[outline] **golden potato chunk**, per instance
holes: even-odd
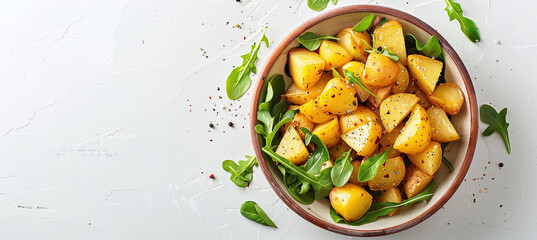
[[[300,130],[303,127],[311,131],[312,131],[315,125],[315,124],[308,119],[302,114],[300,113],[296,113],[292,121],[285,124],[284,127],[280,128],[280,131],[284,132],[289,126],[293,126],[301,137],[303,139],[305,138],[305,134]],[[291,110],[295,110],[299,109],[299,106],[294,105],[290,105],[292,106],[289,106],[288,111]]]
[[[447,116],[444,110],[435,106],[431,106],[427,111],[431,125],[432,129],[432,140],[440,142],[449,142],[458,140],[460,137],[456,130]]]
[[[409,164],[406,169],[405,178],[403,182],[403,189],[407,198],[411,198],[425,190],[434,178],[434,176],[429,175],[418,168],[413,164]]]
[[[389,58],[383,55],[375,53],[371,53],[367,59],[362,80],[362,83],[369,86],[378,87],[382,87],[387,86],[393,84],[399,72],[399,68],[396,63]]]
[[[328,149],[329,153],[330,159],[334,161],[342,156],[343,153],[348,151],[352,149],[351,148],[345,141],[341,140],[340,140],[337,145]],[[355,150],[351,151],[350,155],[353,159],[357,156]]]
[[[370,35],[366,32],[357,32],[353,31],[351,27],[349,27],[342,30],[337,34],[337,38],[339,38],[338,42],[353,56],[353,60],[361,62],[365,62],[369,54],[364,50],[369,49],[368,44],[371,45],[371,39]],[[368,43],[366,44],[364,42],[364,41]]]
[[[411,114],[400,134],[397,138],[395,142],[393,147],[401,152],[408,154],[417,154],[422,152],[429,145],[431,138],[431,126],[426,111],[421,106],[416,104],[413,109]]]
[[[454,115],[459,113],[464,101],[464,96],[462,91],[456,84],[450,83],[441,83],[436,89],[433,94],[429,96],[429,100],[436,106],[441,107],[447,114]]]
[[[334,118],[336,115],[325,113],[319,106],[318,108],[318,103],[317,99],[313,99],[302,105],[299,108],[300,113],[302,113],[306,118],[315,123],[322,123]]]
[[[373,122],[369,122],[354,129],[346,133],[341,135],[341,139],[346,142],[349,146],[355,150],[359,156],[367,157],[374,153],[380,140],[382,133],[382,128],[379,123]]]
[[[414,78],[421,89],[428,95],[432,94],[435,89],[437,83],[440,75],[442,71],[443,63],[440,61],[421,55],[408,55],[408,63],[410,75]]]
[[[343,75],[347,69],[350,72],[354,73],[354,76],[362,78],[364,72],[365,66],[362,62],[351,61],[341,67],[341,72]],[[371,93],[368,92],[360,86],[356,84],[352,84],[354,85],[359,98],[361,102],[365,102],[369,97]],[[370,91],[374,91],[375,89],[374,87],[365,85]]]
[[[308,150],[305,145],[295,128],[291,126],[289,126],[286,131],[276,151],[276,153],[283,157],[287,159],[296,165],[298,165],[304,162],[308,159],[309,155]]]
[[[340,67],[346,63],[352,61],[353,57],[342,45],[336,42],[330,41],[325,39],[321,44],[319,48],[319,55],[324,59],[326,63],[323,70],[328,71],[332,69],[332,68],[336,68]]]
[[[394,187],[386,190],[382,190],[382,191],[381,195],[373,197],[373,201],[378,203],[387,202],[401,203],[402,201],[402,196],[401,192],[398,187]],[[393,216],[396,212],[399,209],[394,210],[387,215],[389,216]]]
[[[353,167],[353,170],[349,179],[349,182],[355,184],[359,186],[363,186],[367,185],[367,182],[360,182],[358,178],[359,169],[361,164],[361,161],[357,160],[355,160],[351,162],[351,163]]]
[[[403,121],[406,117],[412,110],[420,98],[412,94],[404,93],[399,93],[390,96],[383,101],[380,106],[380,117],[385,130],[390,133],[399,123]]]
[[[374,44],[374,48],[382,47],[384,49],[388,49],[390,53],[396,54],[399,58],[399,62],[405,65],[407,64],[406,59],[406,50],[405,43],[402,26],[398,21],[394,20],[390,20],[385,23],[379,27],[374,30],[373,34],[375,38]]]
[[[441,145],[437,142],[432,141],[423,152],[414,155],[412,154],[407,155],[411,162],[417,167],[421,170],[429,175],[434,175],[439,168],[441,164],[442,160],[442,152]]]
[[[372,203],[373,197],[365,190],[361,187],[352,183],[348,183],[341,187],[334,187],[331,191],[329,197],[331,205],[337,213],[341,215],[343,218],[349,222],[355,221],[361,218],[369,209]]]
[[[399,185],[402,181],[405,175],[405,167],[404,160],[400,157],[396,157],[394,158],[388,158],[385,163],[380,166],[374,178],[368,181],[368,185],[372,191],[380,190],[386,190]]]
[[[338,117],[334,118],[334,119],[324,123],[318,124],[315,126],[312,132],[313,134],[317,135],[327,148],[330,148],[336,146],[340,140],[340,131]]]
[[[384,87],[380,87],[376,88],[373,92],[379,99],[375,98],[374,96],[370,96],[369,99],[370,103],[376,108],[378,108],[384,99],[386,99],[389,95],[390,97],[391,91],[392,89],[394,84],[392,84]]]
[[[348,114],[353,113],[356,109],[358,105],[358,101],[356,97],[355,98],[356,92],[355,87],[351,84],[347,85],[344,78],[332,78],[326,85],[322,93],[318,98],[318,105],[323,111],[334,114]]]
[[[325,62],[323,58],[318,54],[310,51],[306,49],[297,48],[289,51],[288,60],[289,66],[289,70],[293,80],[297,86],[301,89],[305,90],[315,85],[321,77],[322,74],[325,67]]]
[[[404,125],[400,124],[391,131],[393,132],[387,132],[383,133],[383,134],[380,141],[380,147],[379,152],[383,152],[387,150],[394,145],[396,139],[399,135]],[[396,157],[400,155],[400,151],[396,149],[393,148],[392,147],[388,153],[387,157],[390,158]]]
[[[407,91],[404,92],[409,93],[416,95],[419,99],[418,104],[424,108],[425,109],[431,108],[432,104],[428,99],[428,95],[423,92],[417,84],[416,80],[415,79],[411,79],[409,85],[406,90]]]
[[[357,107],[355,112],[347,115],[343,115],[339,117],[341,133],[343,134],[349,131],[367,123],[372,122],[380,123],[379,117],[370,109],[361,105]]]
[[[404,93],[408,86],[410,81],[409,80],[409,73],[407,69],[404,65],[399,62],[396,62],[397,66],[399,67],[399,71],[394,83],[394,85],[392,89],[392,93]]]
[[[330,73],[323,73],[318,81],[315,85],[308,89],[304,90],[299,87],[294,83],[287,89],[286,93],[281,96],[284,99],[290,104],[294,104],[301,105],[315,98],[321,94],[329,80],[333,78]]]

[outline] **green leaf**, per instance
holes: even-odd
[[[225,160],[222,164],[222,168],[227,172],[231,173],[230,180],[240,187],[246,187],[251,181],[253,176],[252,174],[254,165],[257,165],[257,160],[255,156],[254,157],[246,155],[246,160],[240,160],[238,164],[231,160]]]
[[[396,54],[389,52],[389,50],[385,49],[383,49],[380,47],[376,49],[373,49],[373,47],[363,39],[361,39],[366,45],[369,49],[365,49],[366,52],[371,53],[375,53],[383,55],[391,59],[392,61],[396,62],[400,59],[399,58]],[[373,35],[371,35],[372,39],[373,45],[375,40]],[[380,49],[382,50],[379,50]]]
[[[484,104],[480,106],[480,118],[483,123],[489,124],[489,126],[483,133],[484,136],[490,136],[493,132],[498,132],[502,135],[508,154],[510,154],[511,150],[510,142],[508,132],[508,128],[509,124],[506,121],[507,108],[502,109],[499,114],[493,107],[488,105]]]
[[[333,67],[332,68],[332,77],[335,78],[341,78],[341,76],[337,70]]]
[[[480,37],[479,30],[475,23],[471,20],[463,16],[463,12],[461,6],[457,3],[452,0],[445,0],[447,5],[445,9],[451,21],[455,19],[459,22],[462,31],[466,36],[470,40],[475,43],[480,41]]]
[[[307,3],[309,8],[316,11],[320,11],[324,9],[325,9],[329,2],[333,2],[331,3],[335,5],[338,3],[338,0],[308,0]]]
[[[405,37],[406,42],[413,42],[415,43],[415,47],[421,54],[431,58],[442,59],[443,61],[442,52],[442,48],[437,37],[433,35],[429,38],[428,42],[424,45],[421,44],[416,38],[413,34],[406,34]]]
[[[274,127],[271,131],[266,138],[266,146],[272,146],[272,141],[277,133],[280,127],[289,122],[293,120],[294,116],[297,113],[293,110],[288,110],[282,118]]]
[[[301,167],[308,173],[314,176],[319,175],[322,167],[323,163],[331,159],[329,157],[329,152],[327,148],[320,138],[316,135],[313,134],[307,129],[302,126],[301,130],[305,135],[305,144],[308,145],[312,142],[315,146],[315,149],[310,155],[305,165]],[[309,189],[310,185],[308,182],[304,182],[301,188],[301,194],[306,193]]]
[[[453,172],[455,170],[452,164],[448,159],[444,157],[445,149],[449,143],[447,142],[448,143],[443,143],[441,144],[442,156],[442,160],[445,165],[446,163],[446,165],[450,170],[450,172]]]
[[[315,34],[311,32],[306,32],[298,37],[297,36],[297,41],[303,45],[306,48],[311,51],[315,51],[321,44],[323,40],[329,39],[338,40],[336,37],[328,35],[322,35],[320,36]]]
[[[242,204],[241,207],[240,211],[243,216],[258,223],[268,226],[272,227],[277,228],[277,227],[273,222],[259,206],[255,202],[251,201],[247,201]]]
[[[235,100],[240,98],[249,88],[251,84],[250,73],[256,73],[255,63],[257,59],[257,54],[260,48],[262,42],[266,44],[267,49],[269,45],[268,40],[265,35],[267,28],[265,28],[262,34],[261,40],[253,45],[250,52],[246,54],[241,56],[243,59],[242,65],[233,69],[227,79],[226,86],[226,91],[227,95],[231,100]]]
[[[364,18],[357,24],[352,28],[353,31],[358,32],[363,32],[367,30],[371,25],[373,21],[375,16],[373,12],[372,14]]]
[[[331,171],[331,179],[333,184],[337,187],[341,187],[346,184],[350,177],[354,168],[351,163],[352,159],[350,155],[351,150],[344,152],[340,158],[336,159],[335,164]]]
[[[385,17],[382,17],[382,18],[380,22],[376,27],[378,28],[379,27],[388,21]]]
[[[347,84],[354,83],[355,83],[365,90],[374,97],[378,100],[380,101],[381,99],[367,88],[362,82],[360,76],[355,76],[355,74],[354,73],[347,70],[345,70],[345,73],[344,73],[347,79]]]
[[[391,146],[390,148],[383,152],[375,155],[366,159],[360,166],[358,174],[358,180],[361,182],[365,182],[370,180],[374,178],[377,173],[378,170],[381,165],[384,164],[387,159],[388,153],[392,148]]]

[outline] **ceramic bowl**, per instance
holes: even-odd
[[[251,133],[253,144],[261,169],[272,188],[282,201],[291,209],[304,219],[324,229],[342,234],[354,236],[376,236],[390,234],[407,229],[427,219],[441,208],[455,192],[463,180],[470,166],[475,149],[478,132],[478,123],[477,104],[474,89],[469,75],[461,59],[447,41],[436,31],[424,22],[413,16],[398,10],[386,7],[367,5],[355,5],[340,8],[325,12],[303,23],[286,36],[270,55],[261,71],[255,87],[251,105]],[[420,42],[425,43],[431,35],[436,35],[441,43],[445,60],[445,77],[448,82],[456,83],[463,90],[465,97],[464,105],[458,115],[453,116],[452,121],[461,136],[461,140],[451,143],[448,147],[445,155],[453,164],[455,171],[451,172],[443,165],[436,174],[437,184],[432,199],[426,202],[421,202],[399,210],[393,217],[381,217],[372,223],[358,226],[334,223],[329,214],[330,203],[327,199],[317,200],[312,204],[306,205],[297,202],[287,191],[283,183],[281,174],[274,163],[270,158],[263,155],[259,142],[259,137],[253,129],[257,122],[257,113],[260,93],[265,79],[275,74],[283,74],[288,85],[293,81],[284,72],[288,51],[300,45],[295,39],[304,32],[309,31],[319,34],[335,35],[343,28],[353,26],[360,20],[372,13],[379,16],[397,20],[402,24],[404,33],[412,33]]]

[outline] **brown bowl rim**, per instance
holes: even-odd
[[[363,237],[370,236],[379,236],[391,234],[407,229],[414,226],[428,218],[440,209],[451,197],[456,191],[462,182],[470,166],[476,146],[478,131],[477,102],[473,85],[470,77],[464,64],[456,52],[443,36],[430,26],[421,20],[407,13],[389,7],[370,5],[352,5],[334,9],[307,20],[296,28],[283,39],[276,48],[272,51],[259,74],[252,98],[250,114],[250,128],[253,145],[260,167],[265,177],[274,191],[283,202],[297,214],[308,221],[324,229],[334,232],[346,235]],[[311,27],[327,19],[341,15],[356,12],[368,12],[379,13],[402,19],[415,25],[432,35],[436,35],[438,39],[445,51],[453,60],[464,82],[470,109],[471,126],[468,147],[463,163],[454,181],[443,196],[432,206],[423,213],[416,217],[404,223],[392,227],[372,230],[360,230],[348,228],[341,224],[329,223],[318,218],[300,207],[293,200],[279,185],[270,171],[262,153],[259,143],[258,135],[254,128],[257,123],[257,116],[259,97],[264,81],[267,77],[268,73],[275,61],[289,44],[305,31]]]

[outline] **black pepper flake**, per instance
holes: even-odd
[[[234,123],[233,122],[229,122],[228,125],[230,127],[234,127]]]
[[[378,51],[382,51],[382,47],[380,45],[377,49]]]
[[[210,122],[209,127],[214,129],[214,127],[215,127],[213,123],[211,123]]]
[[[504,163],[501,162],[497,165],[501,168],[504,166]]]

